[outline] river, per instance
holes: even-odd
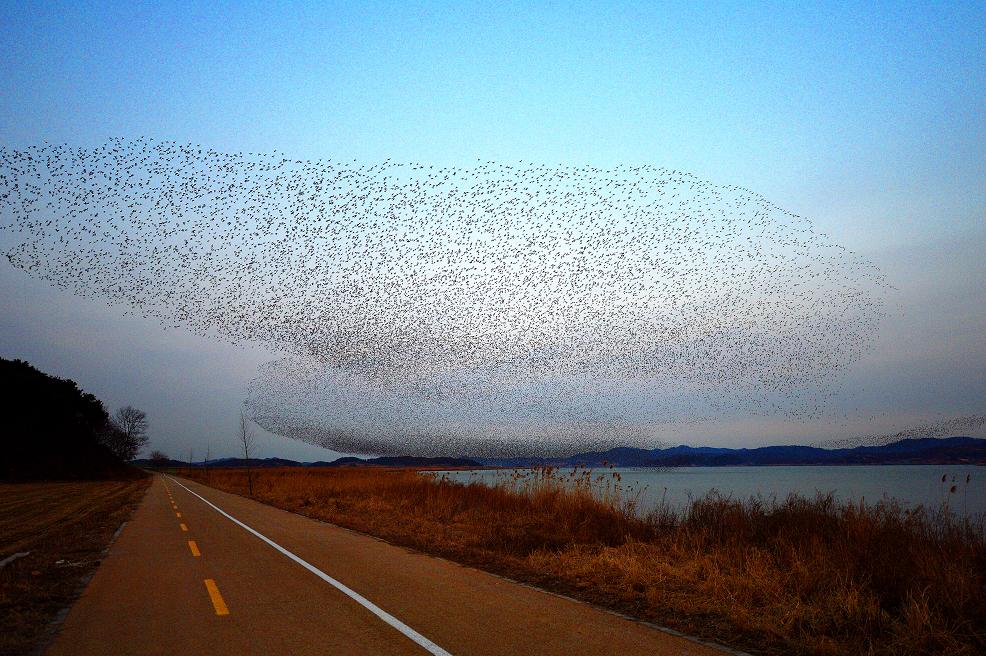
[[[782,500],[791,493],[812,497],[819,493],[833,493],[838,500],[871,503],[891,497],[912,508],[919,505],[938,509],[945,501],[955,514],[980,517],[986,514],[986,467],[958,465],[884,465],[880,466],[758,466],[736,467],[686,467],[674,469],[631,468],[597,469],[594,474],[607,474],[602,483],[615,481],[612,472],[618,472],[623,496],[636,495],[639,509],[644,513],[664,502],[679,510],[687,506],[690,499],[700,497],[714,490],[737,499],[755,497]],[[478,481],[490,484],[510,481],[515,472],[524,470],[502,470],[449,471],[437,473],[462,482]],[[566,476],[570,470],[562,468],[559,472]]]

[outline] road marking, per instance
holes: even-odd
[[[221,616],[229,615],[229,611],[222,597],[214,580],[212,579],[205,579],[204,583],[215,610],[216,615]]]
[[[180,525],[181,531],[186,532],[188,531],[186,524],[182,523],[180,523]]]
[[[176,512],[176,517],[180,519],[182,516],[180,512]]]
[[[189,540],[188,543],[191,552],[194,557],[199,557],[201,554],[195,542],[196,541]]]
[[[175,479],[170,480],[195,496],[223,516],[255,536],[345,594],[430,653],[436,656],[451,656],[451,654],[417,632],[358,593],[249,526],[234,517]]]

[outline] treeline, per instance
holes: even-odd
[[[147,420],[144,412],[129,406],[120,409],[111,417],[101,401],[92,394],[82,391],[74,381],[47,375],[22,360],[0,359],[0,408],[3,418],[3,444],[0,453],[0,479],[11,480],[102,478],[139,475],[139,471],[124,464],[134,458],[147,443]]]

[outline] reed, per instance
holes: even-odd
[[[497,485],[454,482],[444,476],[401,469],[354,468],[350,469],[278,469],[254,471],[254,496],[257,500],[558,591],[731,646],[767,654],[986,654],[986,533],[982,523],[958,518],[946,509],[908,509],[891,500],[870,504],[842,504],[830,496],[735,500],[715,493],[693,501],[683,512],[664,506],[641,514],[636,491],[622,486],[618,471],[537,469],[505,474]],[[248,491],[245,471],[211,469],[210,485],[242,495]]]

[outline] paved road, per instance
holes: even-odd
[[[184,480],[157,476],[146,496],[68,617],[48,653],[52,655],[175,654],[484,654],[653,654],[710,655],[724,653],[568,599],[561,598],[438,558],[414,553],[381,541]],[[231,516],[271,541],[273,545],[232,520]]]

